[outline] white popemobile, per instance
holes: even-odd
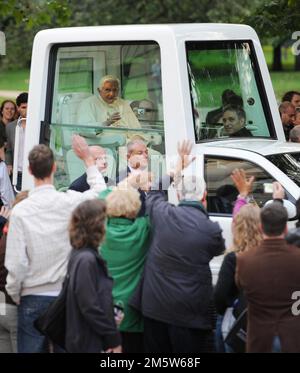
[[[176,25],[143,25],[84,27],[46,30],[38,33],[35,37],[32,56],[22,189],[32,188],[32,179],[27,171],[27,154],[35,144],[44,143],[51,145],[58,162],[58,171],[55,178],[56,187],[64,189],[83,172],[83,167],[71,150],[70,141],[72,133],[80,133],[91,144],[98,144],[106,148],[109,161],[108,176],[113,179],[126,164],[126,142],[135,137],[142,138],[147,142],[151,159],[151,171],[157,175],[170,169],[171,160],[176,154],[177,142],[187,138],[194,142],[193,152],[197,159],[193,166],[197,173],[204,176],[207,183],[208,197],[208,211],[212,219],[219,222],[230,245],[232,205],[237,193],[229,176],[234,168],[244,168],[248,174],[256,176],[253,195],[259,206],[271,198],[270,185],[273,181],[279,181],[284,187],[287,199],[294,203],[299,198],[300,174],[300,145],[286,143],[271,81],[258,36],[253,29],[245,25],[215,24],[180,24]],[[122,125],[106,126],[96,120],[91,123],[90,113],[81,112],[82,102],[94,96],[93,103],[101,99],[98,94],[99,82],[104,75],[112,75],[120,80],[118,96],[130,104],[135,102],[140,128]],[[221,259],[212,262],[213,273],[217,273]],[[115,113],[108,110],[107,117]],[[228,111],[223,115],[224,105]],[[142,107],[146,101],[148,106]]]

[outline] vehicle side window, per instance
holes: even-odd
[[[148,167],[155,176],[159,177],[165,166],[165,144],[162,95],[160,49],[158,44],[152,40],[143,42],[105,43],[92,43],[81,45],[57,45],[52,48],[50,56],[51,67],[49,86],[52,87],[46,100],[50,104],[46,109],[45,122],[49,124],[49,131],[45,131],[45,138],[41,140],[50,146],[54,152],[58,167],[55,176],[55,184],[58,189],[64,189],[85,172],[83,164],[75,155],[71,147],[72,135],[76,133],[84,137],[89,145],[102,147],[105,151],[107,167],[103,173],[113,185],[127,170],[127,145],[133,141],[142,141],[148,148]]]
[[[190,81],[191,100],[194,119],[195,138],[197,142],[216,139],[255,137],[275,137],[274,127],[271,116],[266,94],[260,74],[253,46],[251,41],[195,42],[186,42],[188,70]]]
[[[259,166],[255,164],[245,160],[233,158],[225,158],[210,156],[205,156],[205,178],[207,185],[207,209],[209,213],[231,215],[233,210],[234,204],[237,197],[238,193],[230,176],[233,170],[237,168],[245,170],[248,176],[255,176],[255,180],[253,186],[253,199],[259,207],[262,207],[266,201],[272,199],[272,190],[271,185],[275,180],[271,175]]]

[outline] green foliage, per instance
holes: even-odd
[[[120,24],[170,23],[205,22],[209,22],[208,12],[213,6],[217,4],[217,0],[204,0],[196,2],[193,0],[176,1],[178,0],[154,0],[150,1],[146,0],[110,0],[109,4],[104,1],[96,1],[92,0],[78,1],[73,0],[69,2],[72,9],[72,16],[70,22],[73,25],[97,25]]]
[[[31,29],[34,27],[45,27],[55,25],[63,25],[68,21],[70,14],[70,10],[68,7],[68,1],[66,0],[59,1],[55,0],[37,0],[33,1],[27,0],[0,0],[0,21],[1,29],[5,31],[6,27],[7,26],[12,23],[17,26],[25,25],[26,29]]]
[[[296,0],[274,0],[270,1],[265,1],[263,5],[257,8],[255,12],[244,20],[255,28],[261,38],[264,38],[268,40],[272,40],[273,45],[278,45],[283,41],[291,37],[291,34],[295,31],[299,29],[300,21],[300,1]]]
[[[213,7],[209,10],[208,15],[210,22],[236,23],[244,23],[244,19],[252,15],[256,8],[262,4],[264,0],[245,0],[242,2],[236,1],[226,0],[224,1],[219,1],[217,6]]]
[[[28,68],[30,65],[31,52],[34,35],[40,30],[45,28],[58,27],[67,25],[70,15],[70,11],[67,0],[60,1],[54,0],[37,0],[33,1],[27,0],[0,0],[0,30],[5,32],[6,38],[6,56],[0,58],[0,65],[1,69],[16,68]]]
[[[0,30],[5,31],[7,40],[7,56],[0,59],[0,68],[28,67],[30,63],[31,49],[34,36],[41,29],[57,27],[128,24],[187,23],[215,22],[232,23],[247,23],[254,27],[267,44],[278,45],[283,41],[291,38],[291,34],[299,28],[300,22],[300,0],[245,0],[241,3],[234,0],[138,0],[112,0],[108,1],[102,0],[0,0]]]

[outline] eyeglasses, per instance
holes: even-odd
[[[136,110],[138,115],[143,115],[147,112],[157,112],[157,110],[156,109],[146,108],[137,108]]]

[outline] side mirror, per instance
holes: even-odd
[[[283,205],[286,209],[288,213],[288,220],[297,220],[297,211],[296,207],[291,201],[284,199],[283,201]],[[273,200],[270,200],[265,203],[265,207],[268,204],[273,202]]]

